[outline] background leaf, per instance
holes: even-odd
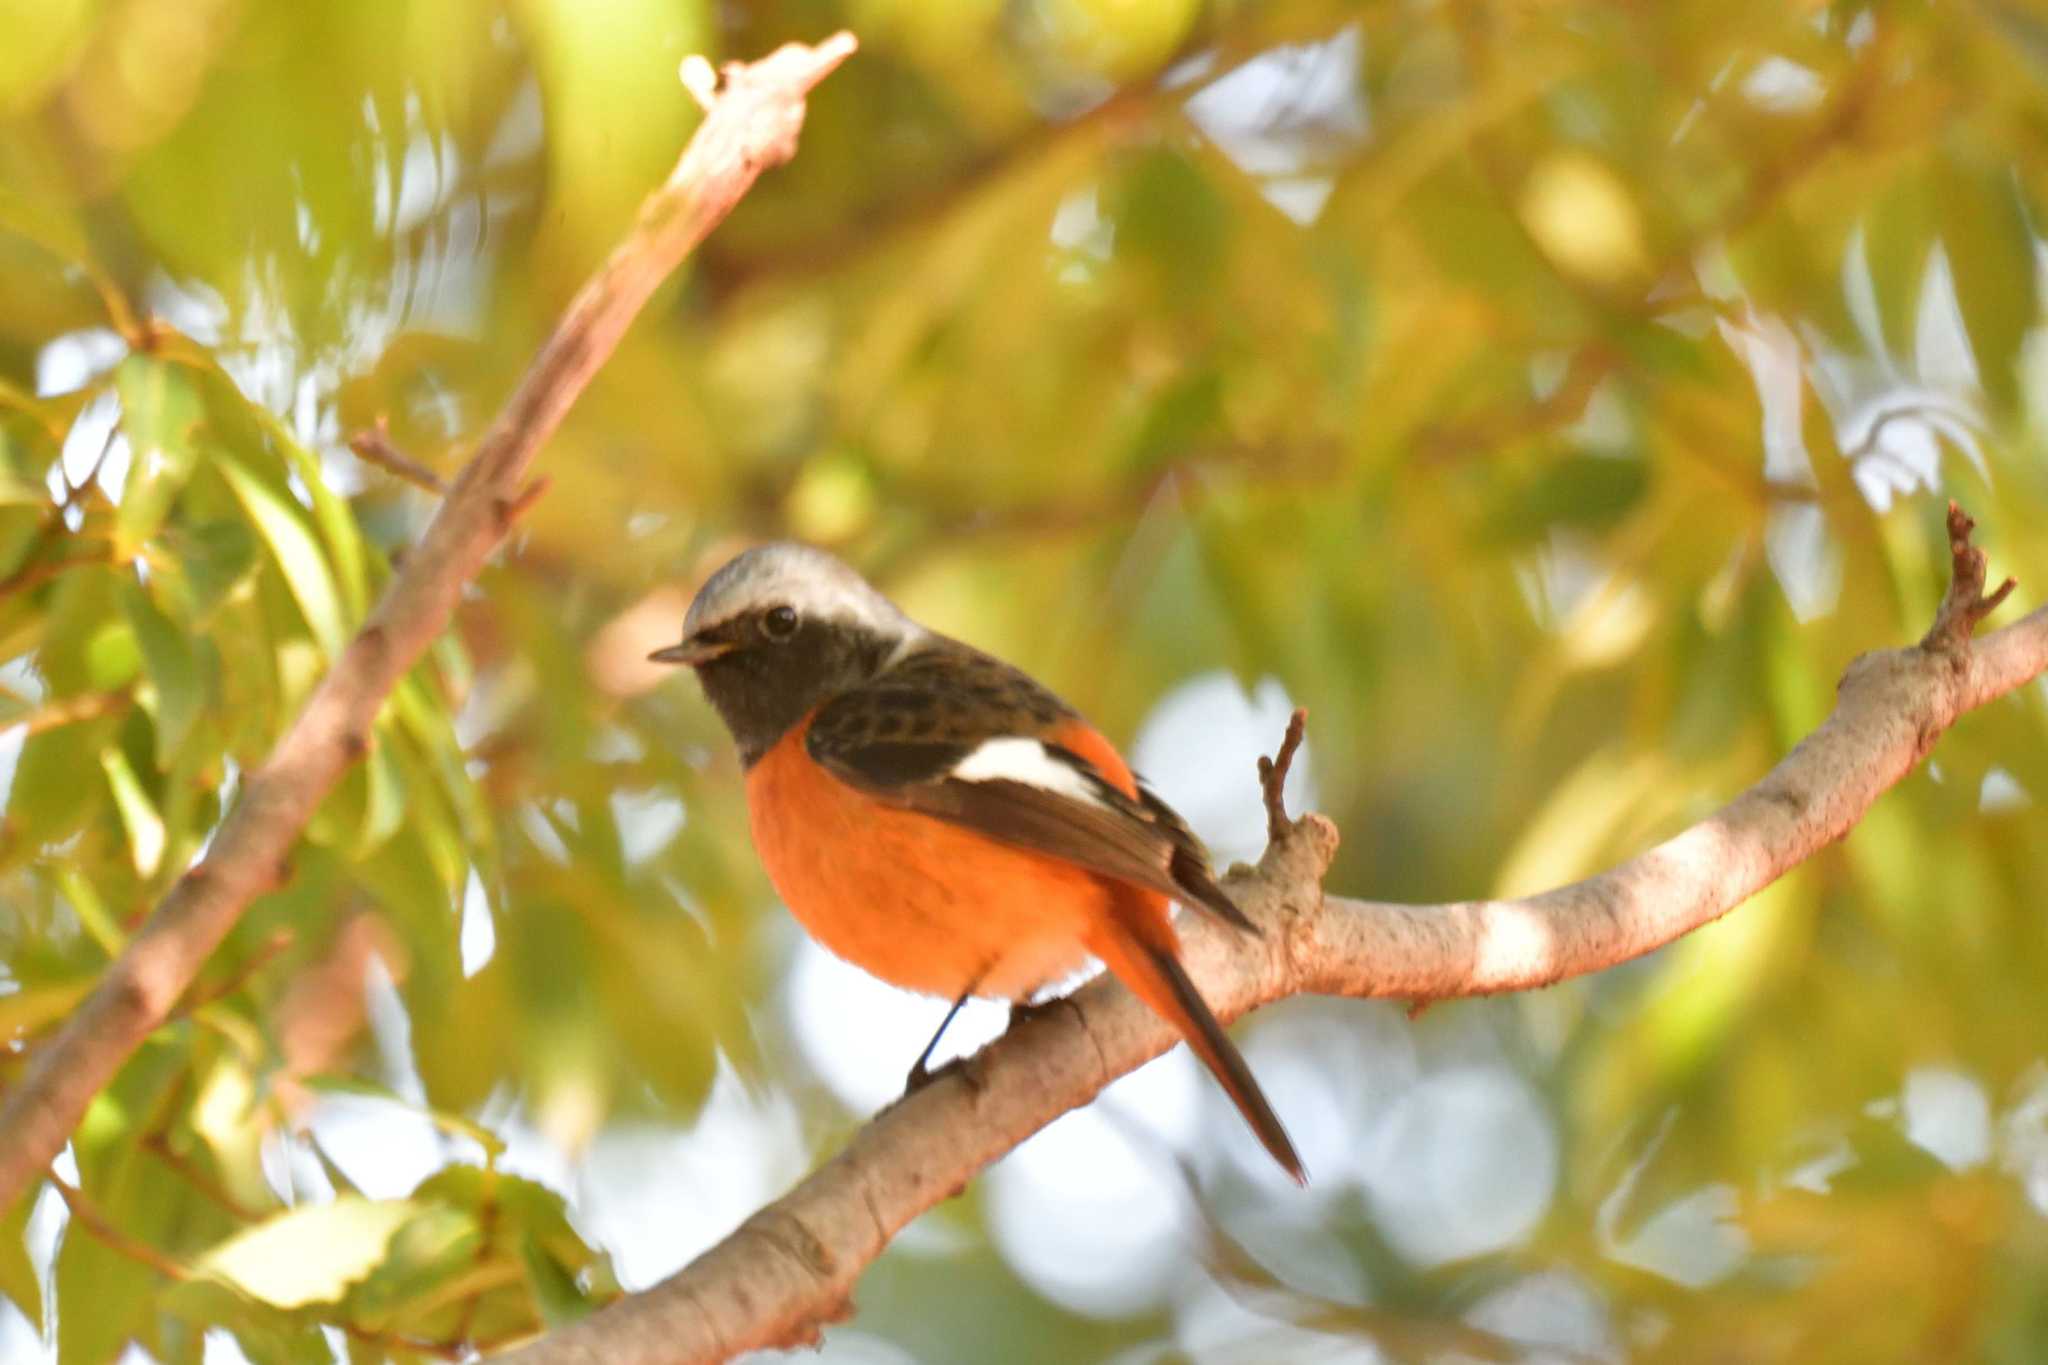
[[[198,1260],[197,1267],[262,1302],[286,1309],[337,1301],[382,1263],[393,1235],[420,1210],[406,1200],[370,1200],[344,1195],[329,1203],[309,1205],[278,1214],[214,1247]]]

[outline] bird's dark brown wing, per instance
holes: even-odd
[[[841,780],[885,802],[954,823],[1006,844],[1039,852],[1197,906],[1248,932],[1256,929],[1217,884],[1199,841],[1172,809],[1142,785],[1126,793],[1075,745],[1078,740],[1106,746],[1067,705],[1019,670],[952,640],[942,640],[907,657],[875,680],[824,705],[813,718],[805,738],[809,755]]]

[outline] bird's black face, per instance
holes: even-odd
[[[698,630],[680,644],[653,653],[653,660],[687,664],[695,668],[706,695],[735,738],[743,764],[751,767],[784,735],[822,703],[875,677],[902,641],[865,626],[831,618],[807,619],[793,604],[770,602]]]

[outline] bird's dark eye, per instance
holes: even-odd
[[[763,634],[772,641],[780,642],[789,640],[798,629],[799,617],[795,609],[787,605],[779,605],[767,610],[762,619]]]

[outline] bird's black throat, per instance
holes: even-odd
[[[750,768],[820,704],[879,675],[903,640],[844,622],[808,620],[785,640],[768,639],[752,621],[732,622],[729,628],[735,648],[696,667],[706,696],[735,739],[743,765]]]

